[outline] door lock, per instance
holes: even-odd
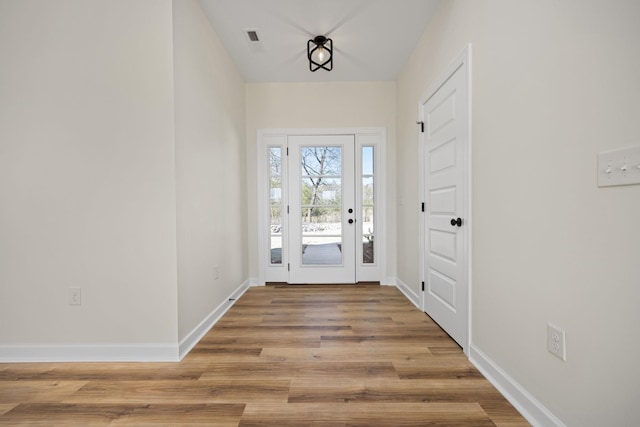
[[[451,223],[452,226],[456,226],[461,227],[462,223],[463,222],[461,218],[458,217],[457,219],[451,219],[450,223]]]

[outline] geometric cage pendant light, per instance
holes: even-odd
[[[333,43],[331,39],[324,36],[317,36],[313,39],[308,41],[307,46],[307,55],[308,55],[310,71],[314,72],[322,68],[327,71],[331,71],[333,67]]]

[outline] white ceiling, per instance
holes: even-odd
[[[440,0],[199,0],[204,11],[247,82],[314,82],[337,81],[393,81],[405,63],[425,29]],[[332,71],[319,70],[315,72],[310,72],[306,52],[307,41],[317,35],[324,35],[333,39],[334,47],[334,62]],[[261,40],[257,45],[250,42],[245,29],[256,29]]]

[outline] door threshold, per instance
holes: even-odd
[[[264,286],[282,287],[293,286],[291,287],[308,286],[380,286],[380,281],[361,281],[363,282],[349,283],[312,283],[298,283],[276,282],[266,282]]]

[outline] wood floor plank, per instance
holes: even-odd
[[[287,402],[289,392],[289,380],[277,380],[235,379],[231,380],[166,381],[91,381],[81,388],[72,396],[64,399],[64,403],[98,403],[102,404],[127,403],[179,404],[200,403],[244,403],[248,401],[257,402]]]
[[[414,346],[402,345],[397,346],[375,347],[364,347],[355,354],[352,348],[338,347],[302,348],[265,348],[259,359],[278,362],[335,361],[333,362],[348,360],[362,362],[367,362],[383,360],[394,361],[401,361],[420,360],[433,356],[428,347],[417,348]]]
[[[0,381],[0,402],[5,403],[47,402],[59,402],[72,395],[85,385],[88,381]]]
[[[443,337],[416,336],[411,334],[363,334],[357,335],[353,334],[351,335],[325,335],[321,336],[321,343],[328,345],[359,344],[366,342],[396,344],[398,345],[410,343],[422,344],[426,342],[433,342],[443,338]]]
[[[50,363],[46,364],[12,364],[0,369],[0,381],[39,380],[65,381],[106,380],[171,380],[198,379],[207,365],[196,364],[154,363],[145,364],[140,363]]]
[[[333,403],[302,403],[300,404],[248,404],[240,422],[239,427],[269,426],[288,427],[314,425],[361,427],[390,426],[398,427],[453,426],[482,427],[495,425],[477,403],[358,403],[354,404],[348,403],[337,404]],[[316,424],[309,424],[312,420]]]
[[[250,329],[243,327],[217,327],[212,331],[218,338],[243,336],[242,338],[260,340],[266,336],[274,336],[293,339],[305,339],[314,338],[319,339],[323,336],[352,336],[353,332],[351,326],[335,325],[323,326],[325,325],[311,325],[293,324],[295,325],[272,326],[274,325],[253,327]]]
[[[215,360],[220,362],[248,360],[257,360],[263,351],[263,347],[256,347],[252,348],[243,346],[233,347],[229,347],[214,345],[207,345],[203,344],[196,347],[186,356],[185,360],[191,363],[197,362],[198,361],[210,363]]]
[[[0,403],[0,415],[2,415],[4,414],[15,407],[18,404],[4,403]],[[1,423],[1,419],[0,421]]]
[[[308,336],[263,336],[259,337],[245,336],[224,336],[210,335],[201,344],[201,348],[195,351],[200,351],[206,348],[210,349],[221,348],[225,348],[229,349],[234,348],[246,348],[251,346],[270,347],[288,347],[292,346],[313,347],[320,347],[322,338],[318,335]]]
[[[242,426],[366,427],[385,426],[488,426],[519,427],[529,425],[522,417],[467,359],[460,347],[425,314],[416,309],[396,288],[376,285],[356,286],[317,285],[309,286],[276,285],[249,289],[180,363],[56,363],[0,364],[0,426],[172,425],[233,427]]]
[[[478,396],[494,393],[495,389],[484,379],[428,380],[384,380],[378,379],[358,381],[351,379],[335,379],[313,384],[296,380],[292,381],[289,397],[289,403],[308,403],[329,402],[340,403],[385,402],[417,403],[432,402],[449,402],[472,403],[480,401]]]
[[[482,374],[463,356],[450,356],[448,357],[434,357],[419,363],[415,361],[394,361],[393,364],[398,374],[401,379],[445,379],[468,378],[483,378]]]
[[[180,404],[148,405],[116,404],[112,405],[32,403],[19,405],[1,417],[0,422],[6,425],[37,425],[60,426],[91,425],[148,425],[190,423],[213,425],[230,425],[237,424],[244,410],[245,404]]]
[[[224,364],[211,364],[203,374],[201,380],[221,378],[228,379],[249,377],[254,378],[266,378],[287,380],[297,378],[304,378],[308,380],[321,380],[327,377],[369,378],[374,377],[398,378],[392,362],[296,362],[286,363],[263,361],[261,362],[247,362]]]

